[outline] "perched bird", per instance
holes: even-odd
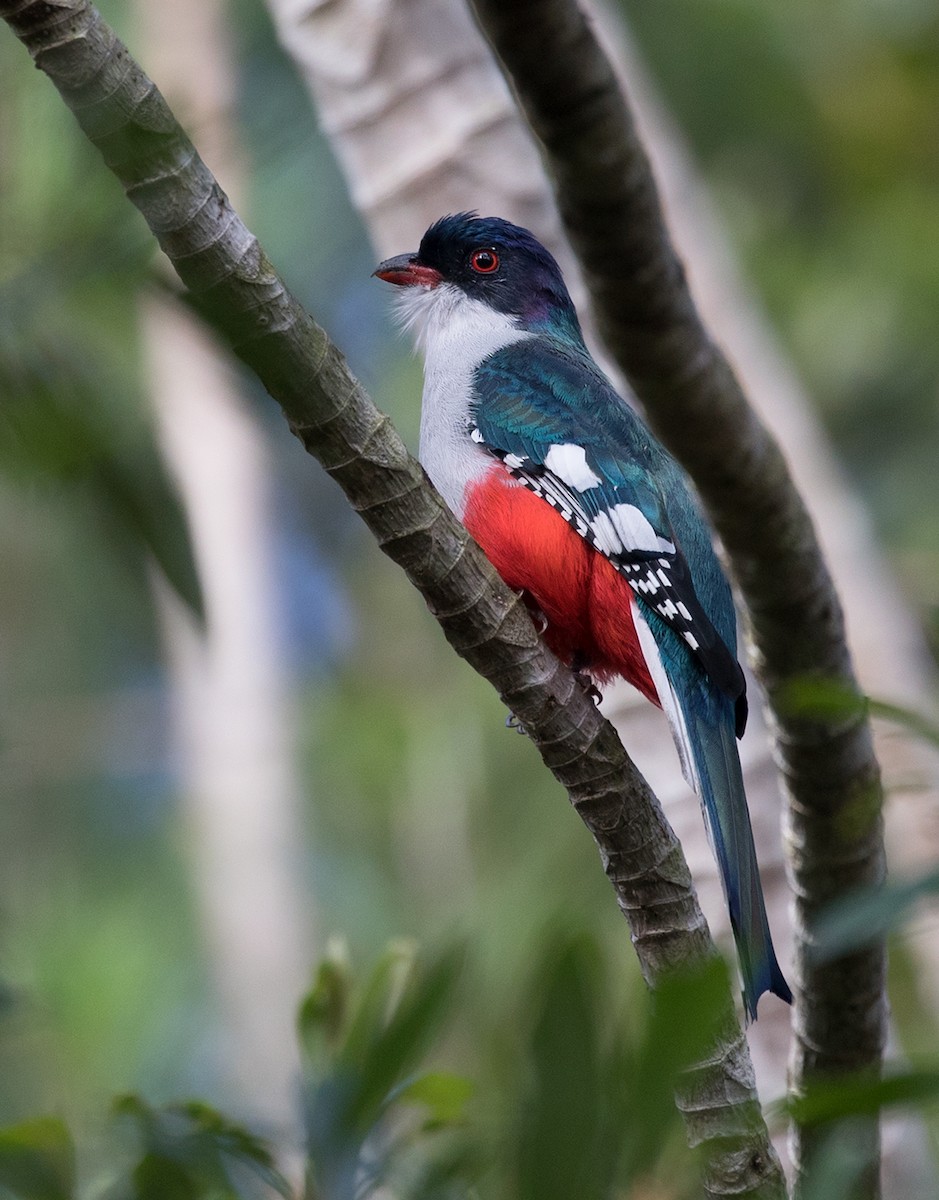
[[[776,960],[769,932],[736,744],[746,723],[745,679],[736,658],[736,624],[731,592],[714,552],[711,537],[684,474],[594,363],[584,343],[575,310],[556,261],[530,232],[501,219],[462,213],[441,218],[426,231],[418,250],[381,262],[374,275],[399,287],[400,314],[424,351],[425,374],[420,431],[420,460],[444,499],[484,550],[506,583],[523,594],[542,625],[545,640],[560,658],[601,685],[620,675],[667,714],[685,777],[699,795],[723,883],[741,965],[747,1015],[755,1019],[758,997],[767,990],[790,1002],[792,996]]]

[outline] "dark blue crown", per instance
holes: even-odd
[[[580,331],[573,305],[557,263],[552,255],[528,230],[497,217],[479,217],[475,212],[461,212],[442,217],[429,228],[422,239],[417,257],[419,262],[438,269],[445,279],[484,301],[492,307],[520,318],[524,324],[536,327],[551,326],[559,332],[580,339]],[[480,248],[492,249],[499,257],[499,269],[491,274],[479,275],[470,267],[470,255]]]

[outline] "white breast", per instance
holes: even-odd
[[[425,358],[419,457],[433,483],[455,513],[462,518],[466,486],[492,468],[494,458],[470,438],[472,385],[475,369],[496,351],[533,335],[518,328],[513,319],[468,296],[457,287],[445,283],[433,288],[415,286],[400,289],[397,313],[405,326],[413,330]]]

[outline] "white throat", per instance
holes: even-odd
[[[492,467],[495,459],[470,437],[474,373],[481,363],[502,348],[535,335],[518,328],[512,316],[497,311],[450,284],[443,283],[433,288],[414,286],[402,288],[398,294],[397,315],[403,326],[411,330],[425,358],[419,458],[431,479],[456,515],[463,516],[465,487]]]

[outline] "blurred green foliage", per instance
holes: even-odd
[[[103,1193],[112,1200],[251,1200],[273,1196],[311,1200],[374,1200],[390,1194],[405,1200],[556,1200],[607,1200],[619,1196],[697,1196],[693,1155],[683,1146],[673,1088],[708,1053],[725,1011],[726,971],[721,960],[665,981],[655,997],[636,991],[628,1021],[613,997],[598,945],[588,936],[555,933],[531,971],[494,1115],[487,1114],[487,1097],[464,1075],[424,1066],[427,1055],[438,1055],[442,1023],[454,1015],[464,951],[453,948],[435,958],[417,955],[413,943],[393,942],[362,982],[352,972],[345,947],[334,942],[299,1010],[298,1031],[303,1052],[304,1151],[282,1174],[275,1149],[265,1139],[200,1101],[154,1107],[135,1095],[123,1095],[112,1106],[112,1118],[78,1171],[71,1134],[61,1119],[37,1118],[0,1130],[0,1194],[22,1200],[69,1200]],[[777,1115],[828,1128],[804,1185],[804,1197],[849,1197],[866,1160],[853,1117],[934,1101],[939,1095],[939,1071],[893,1071],[883,1077],[817,1081],[806,1094],[777,1106]]]
[[[307,1077],[304,1091],[307,1162],[306,1195],[309,1200],[350,1200],[368,1196],[392,1183],[402,1169],[415,1173],[402,1194],[429,1197],[440,1181],[439,1170],[402,1163],[421,1135],[460,1125],[471,1088],[463,1078],[442,1071],[418,1073],[416,1069],[451,1001],[460,955],[452,952],[419,970],[413,945],[399,942],[388,948],[359,995],[355,995],[349,965],[341,955],[326,960],[320,968],[313,988],[300,1007],[299,1027]],[[421,1111],[416,1121],[400,1115],[410,1107]],[[452,1160],[455,1167],[464,1156],[457,1154]]]
[[[0,1188],[24,1200],[69,1200],[74,1193],[75,1181],[75,1154],[70,1135],[64,1124],[55,1118],[37,1118],[0,1130]]]
[[[288,1183],[265,1141],[200,1101],[155,1108],[132,1094],[113,1104],[114,1120],[78,1179],[70,1134],[59,1120],[41,1119],[0,1130],[0,1191],[25,1200],[71,1200],[94,1189],[94,1180],[107,1180],[107,1196],[132,1200],[215,1200],[276,1194],[315,1200],[367,1200],[391,1193],[405,1200],[434,1200],[485,1195],[501,1200],[598,1200],[645,1186],[675,1198],[694,1195],[693,1158],[682,1146],[672,1091],[680,1074],[705,1053],[725,1005],[726,973],[720,960],[666,982],[653,1004],[648,994],[636,991],[629,1021],[612,992],[599,948],[590,937],[555,933],[530,973],[512,1047],[502,1063],[507,1083],[490,1117],[485,1098],[463,1075],[422,1066],[454,1008],[464,951],[451,949],[436,958],[418,957],[412,943],[391,943],[365,981],[356,980],[343,947],[335,944],[301,1005],[298,1026],[304,1061],[304,1181]]]
[[[275,1166],[273,1154],[263,1140],[201,1102],[168,1105],[159,1111],[133,1095],[121,1097],[114,1103],[115,1116],[131,1125],[135,1150],[127,1176],[111,1186],[112,1195],[134,1200],[196,1200],[229,1197],[280,1195],[288,1200],[292,1193],[288,1182]]]

